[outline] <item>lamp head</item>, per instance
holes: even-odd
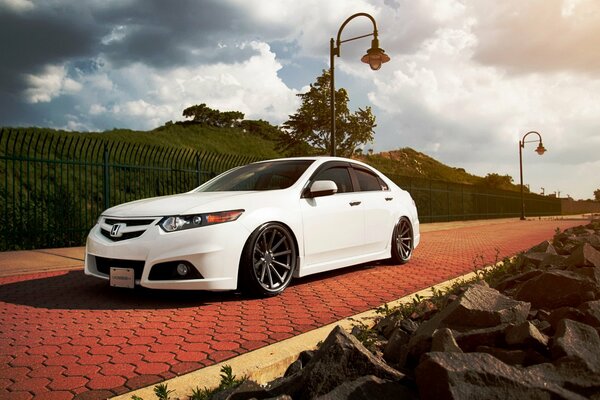
[[[371,48],[367,50],[367,54],[364,55],[361,59],[362,62],[369,64],[372,70],[379,70],[382,64],[390,61],[390,56],[386,55],[384,50],[379,47],[379,42],[376,36],[372,41]]]
[[[541,141],[540,141],[538,146],[535,151],[540,155],[543,155],[546,151],[546,150],[543,145]]]

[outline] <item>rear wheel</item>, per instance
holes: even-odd
[[[297,253],[294,238],[288,229],[280,223],[271,222],[263,225],[254,231],[248,240],[243,250],[240,267],[240,286],[247,291],[264,296],[273,296],[279,294],[289,285],[297,263]]]
[[[396,264],[404,264],[408,262],[412,255],[414,244],[414,238],[412,226],[407,217],[402,217],[396,225],[393,232],[392,238],[391,261]]]

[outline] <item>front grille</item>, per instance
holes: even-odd
[[[121,219],[107,218],[104,220],[106,224],[113,225],[119,223],[126,223],[128,227],[129,226],[138,226],[149,225],[153,223],[155,219]]]
[[[115,242],[137,238],[144,234],[149,227],[153,225],[159,219],[135,219],[113,218],[104,218],[102,221],[100,226],[102,235],[108,239]],[[112,236],[110,231],[119,223],[119,236]]]
[[[113,241],[119,241],[126,240],[138,237],[142,235],[145,231],[143,231],[131,232],[122,234],[122,236],[118,237],[111,237],[110,232],[110,231],[101,228],[101,232],[103,236]]]
[[[134,275],[135,279],[141,279],[145,263],[144,261],[132,260],[114,259],[95,256],[96,266],[98,272],[108,275],[110,275],[110,268],[129,268],[134,270]]]

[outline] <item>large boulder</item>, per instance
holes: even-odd
[[[546,271],[520,284],[516,289],[514,296],[515,299],[531,303],[534,308],[538,308],[555,309],[561,307],[576,307],[586,301],[595,300],[597,296],[600,297],[600,288],[589,279],[569,271],[555,270]]]
[[[581,304],[578,308],[579,311],[583,312],[583,320],[581,321],[587,324],[596,328],[600,328],[600,300],[596,300]]]
[[[352,381],[348,381],[343,383],[330,392],[317,398],[316,400],[361,400],[384,399],[416,399],[416,393],[399,383],[381,379],[372,375],[368,375]]]
[[[538,253],[544,253],[557,255],[558,254],[554,246],[550,241],[546,240],[535,246],[529,249],[525,254]]]
[[[553,363],[544,363],[528,367],[527,370],[536,375],[543,377],[544,380],[558,386],[577,393],[588,398],[599,399],[598,394],[600,394],[600,374],[590,370],[580,361],[567,358],[563,358]]]
[[[486,353],[445,353],[434,352],[424,355],[423,360],[416,369],[416,380],[421,400],[468,399],[575,399],[579,400],[585,398],[575,393],[548,382],[540,375],[531,372],[527,370],[505,364],[498,359]]]
[[[443,328],[435,331],[432,337],[432,341],[431,352],[463,352],[457,343],[451,330],[447,328]]]
[[[469,335],[472,330],[476,329],[485,330],[489,328],[494,329],[498,326],[505,326],[510,323],[517,324],[526,321],[531,304],[513,300],[497,291],[483,284],[473,284],[460,297],[430,319],[422,323],[411,338],[409,344],[409,353],[414,361],[418,360],[421,354],[428,352],[431,347],[432,336],[437,329],[446,328],[452,329],[458,344],[462,347],[458,337]],[[477,343],[482,345],[487,343]]]
[[[600,251],[596,250],[593,246],[588,243],[584,243],[579,246],[575,248],[571,255],[565,260],[565,263],[570,266],[583,267],[593,267],[600,268]]]
[[[337,326],[329,335],[324,342],[305,367],[297,373],[272,384],[267,391],[270,396],[275,396],[286,393],[296,399],[312,399],[330,392],[344,382],[355,380],[363,376],[372,375],[391,381],[398,381],[404,378],[403,374],[390,367],[371,353],[353,336],[345,332],[341,327]]]
[[[563,319],[559,324],[553,339],[551,350],[553,358],[558,359],[564,357],[582,362],[590,371],[600,373],[600,337],[596,329],[588,325],[567,319]]]
[[[539,331],[535,325],[528,321],[524,322],[516,325],[512,325],[507,328],[505,332],[505,341],[509,346],[524,347],[532,347],[537,350],[545,350],[548,344],[549,337]]]

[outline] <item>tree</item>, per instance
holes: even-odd
[[[594,191],[594,197],[596,201],[600,201],[600,188]]]
[[[224,127],[231,127],[238,126],[240,122],[244,118],[244,114],[238,111],[233,111],[221,112],[208,107],[203,102],[202,104],[189,107],[183,110],[183,116],[185,117],[192,118],[193,121],[205,126]]]
[[[315,83],[311,84],[309,91],[298,95],[302,100],[301,106],[283,125],[283,134],[280,141],[281,148],[291,155],[301,155],[295,153],[302,153],[311,152],[319,154],[325,154],[330,152],[330,141],[331,123],[330,106],[331,98],[330,94],[331,82],[329,70],[324,70],[322,75],[318,77]],[[352,155],[360,145],[373,140],[373,128],[376,127],[375,118],[370,107],[351,113],[348,108],[349,97],[345,89],[341,88],[336,91],[336,150],[338,154],[346,156]]]
[[[511,189],[512,187],[513,178],[509,175],[500,175],[496,173],[488,173],[481,181],[481,185],[485,187],[496,189]],[[527,191],[529,189],[523,188]]]

